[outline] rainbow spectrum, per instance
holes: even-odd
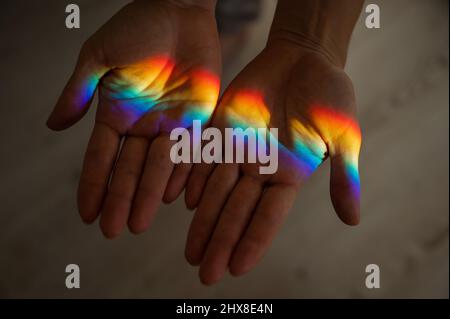
[[[361,140],[361,135],[359,127],[353,119],[329,106],[317,105],[312,105],[306,111],[302,118],[292,118],[289,123],[292,145],[279,145],[280,150],[290,150],[298,161],[298,167],[305,175],[309,175],[316,170],[321,163],[325,160],[328,154],[337,154],[343,158],[347,176],[350,181],[353,193],[358,197],[360,190],[360,182],[358,170],[358,162]],[[271,119],[270,112],[264,101],[262,94],[253,90],[237,92],[224,100],[223,105],[226,115],[232,126],[245,128],[250,127],[269,127]]]
[[[111,70],[100,80],[98,75],[92,76],[85,84],[85,94],[79,98],[84,102],[88,102],[92,96],[99,81],[101,81],[100,95],[108,102],[120,107],[131,118],[137,120],[148,112],[159,111],[166,121],[173,121],[175,125],[186,127],[192,124],[193,120],[207,121],[214,110],[219,94],[219,78],[208,70],[197,68],[182,73],[178,70],[173,60],[166,56],[161,55],[123,68],[116,68]]]
[[[194,121],[200,121],[202,126],[206,123],[213,112],[217,102],[219,91],[219,79],[209,71],[198,69],[180,73],[173,60],[165,56],[157,56],[129,67],[114,69],[100,80],[99,76],[93,76],[85,85],[85,95],[79,97],[86,102],[91,98],[98,83],[102,81],[101,94],[124,109],[129,116],[138,119],[148,112],[161,111],[166,121],[173,121],[173,127],[186,128],[193,127]],[[297,158],[299,170],[309,175],[325,160],[327,155],[339,154],[344,161],[346,174],[351,182],[354,193],[359,195],[360,184],[358,170],[358,160],[361,137],[359,127],[353,119],[329,106],[312,104],[301,118],[291,118],[288,123],[291,142],[283,144],[270,131],[268,136],[271,146],[274,140],[280,149],[290,151]],[[232,127],[242,129],[244,134],[248,128],[269,128],[271,123],[271,114],[261,93],[255,90],[242,90],[225,95],[220,107]],[[257,134],[258,144],[267,140],[266,134]],[[247,142],[240,146],[248,146]]]

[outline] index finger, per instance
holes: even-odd
[[[231,259],[230,265],[230,273],[237,276],[245,273],[252,269],[259,261],[267,250],[285,218],[295,199],[296,189],[290,185],[277,184],[266,188],[258,205],[251,221],[245,233],[236,248]]]

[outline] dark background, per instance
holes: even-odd
[[[195,269],[188,265],[183,256],[185,237],[192,213],[186,210],[182,201],[162,208],[151,230],[137,237],[127,233],[113,241],[104,240],[97,226],[82,225],[76,211],[76,187],[84,151],[93,121],[94,107],[83,121],[70,130],[59,134],[51,132],[45,128],[46,118],[71,72],[81,43],[127,1],[118,0],[98,1],[78,0],[81,10],[81,30],[67,30],[64,23],[66,1],[19,1],[3,2],[0,14],[0,66],[1,74],[0,97],[0,297],[187,297],[328,297],[407,297],[448,297],[449,124],[449,102],[448,1],[432,0],[369,1],[381,4],[381,30],[365,29],[363,15],[354,33],[347,69],[355,83],[364,138],[361,161],[362,193],[362,224],[355,229],[343,225],[333,213],[328,194],[328,165],[321,169],[303,189],[282,230],[261,264],[247,276],[237,279],[228,276],[220,284],[207,288],[200,284]],[[276,2],[265,0],[260,18],[249,30],[251,36],[235,63],[227,66],[224,77],[226,82],[260,50],[264,43]],[[377,263],[381,269],[381,289],[369,291],[364,285],[366,264]],[[76,262],[81,268],[81,289],[68,290],[65,286],[65,265]]]

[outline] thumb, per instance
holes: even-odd
[[[330,150],[331,166],[330,193],[333,205],[336,212],[340,219],[345,223],[349,225],[358,225],[360,217],[360,181],[358,167],[359,154],[361,143],[361,134],[358,126],[354,125],[347,130],[338,140],[334,142]]]
[[[47,125],[50,129],[57,130],[62,130],[71,126],[81,119],[87,111],[90,105],[100,79],[108,70],[103,61],[102,55],[95,51],[85,44],[81,50],[74,72],[66,85],[54,108],[47,121]]]

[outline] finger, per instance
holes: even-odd
[[[192,163],[181,163],[176,165],[169,180],[167,187],[164,194],[163,201],[166,203],[170,203],[176,200],[183,190],[186,184],[192,167]]]
[[[166,188],[163,199],[164,203],[170,203],[174,201],[180,194],[186,185],[192,166],[193,168],[192,160],[194,157],[195,152],[199,151],[196,146],[193,140],[192,128],[186,130],[189,132],[189,138],[190,144],[188,145],[193,145],[193,154],[189,154],[189,161],[185,162],[175,162],[180,164],[176,164],[173,171]],[[184,140],[178,140],[176,144],[183,143]]]
[[[360,138],[348,136],[344,138],[348,141],[341,141],[331,153],[331,166],[330,193],[333,205],[336,212],[340,219],[345,223],[349,225],[355,225],[359,224],[360,217],[360,181],[358,169],[358,161],[360,145]]]
[[[194,165],[188,178],[185,195],[185,199],[186,205],[188,209],[195,209],[198,205],[200,200],[207,181],[216,166],[214,163],[209,164],[204,162]]]
[[[205,284],[212,284],[220,280],[227,270],[230,258],[235,247],[244,232],[262,192],[263,184],[259,179],[249,176],[243,176],[234,189],[222,212],[210,242],[207,248],[202,262],[200,268],[200,275],[201,281]]]
[[[127,222],[131,208],[133,199],[141,176],[147,153],[148,147],[148,141],[146,138],[134,137],[127,137],[124,142],[119,158],[116,164],[112,179],[101,213],[100,226],[104,234],[108,238],[113,238],[119,235],[122,231]]]
[[[108,184],[110,174],[117,156],[120,140],[118,133],[106,125],[101,123],[96,123],[93,130],[86,152],[78,190],[78,201],[79,211],[82,218],[86,223],[92,223],[96,218],[101,208],[103,200]]]
[[[185,252],[186,258],[191,265],[198,265],[202,260],[204,251],[213,231],[220,212],[227,199],[235,185],[238,179],[239,173],[239,167],[235,164],[220,164],[214,171],[208,180],[204,193],[200,201],[199,206],[192,220],[187,239]]]
[[[250,223],[244,235],[238,244],[231,258],[230,267],[230,273],[236,276],[241,275],[247,272],[257,264],[270,245],[275,235],[280,227],[295,199],[296,189],[291,186],[283,185],[282,184],[271,186],[264,190],[263,194]]]
[[[50,129],[57,130],[62,130],[67,128],[75,123],[85,114],[88,109],[100,79],[108,70],[100,54],[93,50],[89,44],[85,44],[80,52],[79,58],[74,71],[64,89],[47,121],[47,125]]]
[[[359,223],[360,206],[360,183],[358,169],[358,161],[361,143],[361,131],[357,121],[354,115],[356,107],[354,104],[349,104],[344,114],[333,109],[325,108],[315,106],[312,110],[317,127],[321,128],[321,136],[326,143],[331,161],[330,188],[330,193],[333,205],[336,212],[340,219],[345,223],[351,225],[355,225]],[[352,92],[351,100],[355,99]]]
[[[169,139],[169,136],[164,134],[157,137],[152,141],[147,157],[143,174],[136,194],[128,224],[130,230],[134,233],[140,233],[146,230],[149,226],[162,200],[165,189],[172,172],[174,165],[170,158],[170,149],[174,142]]]

